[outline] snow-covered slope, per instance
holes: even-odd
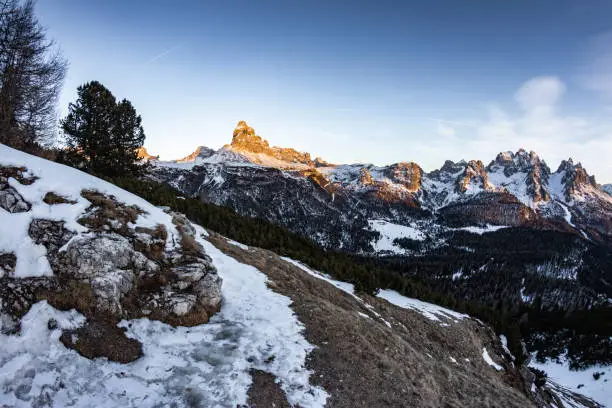
[[[0,169],[7,177],[1,191],[5,193],[0,210],[0,253],[16,255],[16,266],[0,277],[0,405],[15,407],[47,406],[104,407],[148,407],[171,406],[234,407],[247,405],[247,394],[252,384],[251,370],[261,370],[274,376],[291,405],[306,407],[324,407],[328,395],[324,389],[310,384],[311,373],[306,367],[306,359],[314,347],[303,337],[303,326],[290,308],[291,300],[268,289],[266,276],[252,266],[242,264],[223,254],[207,241],[205,230],[182,219],[180,231],[176,227],[176,214],[169,214],[138,197],[101,180],[74,169],[38,158],[0,145]],[[88,325],[97,315],[89,309],[87,318],[77,310],[60,311],[45,300],[35,301],[25,310],[18,327],[7,325],[6,304],[14,297],[35,289],[36,279],[47,279],[51,288],[55,288],[55,277],[61,272],[63,279],[69,278],[64,270],[53,270],[59,263],[50,262],[50,249],[33,241],[30,223],[37,219],[49,220],[49,230],[40,231],[51,237],[55,220],[64,223],[62,227],[75,233],[65,247],[69,253],[72,243],[96,237],[116,237],[126,244],[120,251],[133,251],[127,244],[130,239],[139,239],[145,230],[163,226],[167,233],[163,250],[177,259],[185,230],[193,230],[193,237],[202,249],[202,264],[187,264],[189,270],[175,268],[176,273],[188,277],[177,283],[184,289],[207,273],[205,260],[211,258],[214,272],[223,279],[221,309],[207,323],[186,327],[175,326],[147,317],[120,320],[118,326],[126,329],[126,336],[141,343],[142,356],[127,364],[97,358],[89,359],[66,345],[65,335]],[[95,191],[118,208],[138,208],[140,212],[135,220],[126,226],[131,238],[123,238],[114,233],[95,230],[90,225],[77,221],[91,213],[92,203],[82,191]],[[99,268],[93,253],[81,252],[78,262],[94,269]],[[68,202],[47,204],[44,199],[50,191]],[[108,257],[122,258],[122,253],[107,254],[101,249],[103,263],[113,262]],[[114,341],[99,334],[94,340],[101,343]],[[103,283],[112,290],[120,290],[112,281]],[[150,264],[157,262],[139,257],[139,262]],[[71,334],[73,343],[79,343],[79,335]],[[175,304],[177,311],[185,307],[185,302]],[[151,266],[152,274],[161,269]],[[17,198],[26,204],[15,205]]]
[[[32,177],[36,180],[30,185],[21,184],[14,178],[8,178],[7,182],[10,189],[17,192],[31,207],[29,211],[11,213],[0,208],[0,225],[2,229],[0,236],[0,253],[15,253],[17,260],[14,275],[18,277],[45,276],[53,275],[49,263],[45,256],[46,252],[42,245],[36,245],[28,234],[28,229],[33,219],[42,218],[48,220],[65,222],[65,228],[81,234],[86,233],[88,229],[76,221],[85,214],[91,203],[81,195],[83,190],[95,190],[101,193],[114,196],[120,202],[141,208],[145,212],[137,216],[135,227],[152,228],[161,223],[169,233],[165,243],[168,250],[175,248],[180,240],[178,233],[170,215],[140,198],[109,183],[67,166],[54,163],[16,150],[0,144],[0,167],[27,168],[23,177]],[[51,205],[44,202],[45,195],[50,192],[54,193],[74,203],[55,204]]]
[[[556,361],[548,360],[542,363],[538,362],[534,359],[530,364],[531,367],[542,370],[547,373],[549,379],[557,383],[574,392],[588,396],[601,404],[605,407],[612,407],[612,367],[608,366],[595,366],[582,370],[569,370],[569,364],[563,357]]]

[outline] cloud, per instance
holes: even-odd
[[[565,85],[556,77],[544,76],[530,79],[523,84],[518,90],[515,95],[515,99],[525,111],[531,111],[543,109],[551,109],[560,101],[565,91]]]
[[[460,121],[474,126],[457,129],[456,136],[461,142],[457,150],[467,159],[491,160],[499,151],[514,150],[522,148],[536,151],[549,165],[554,171],[560,160],[570,157],[582,162],[590,173],[596,175],[599,181],[612,182],[612,122],[603,121],[593,117],[582,117],[565,114],[562,107],[566,86],[559,78],[547,76],[531,78],[520,86],[514,95],[514,100],[518,109],[505,110],[494,104],[490,105],[479,119]],[[439,124],[437,133],[442,133]]]
[[[612,30],[595,37],[592,42],[589,51],[591,62],[586,68],[583,77],[583,83],[587,89],[600,92],[606,96],[612,97]]]
[[[454,137],[456,133],[455,129],[449,125],[442,122],[438,122],[437,129],[438,134],[441,136],[451,138],[449,137]]]

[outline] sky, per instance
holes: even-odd
[[[215,149],[230,142],[236,124],[243,119],[273,145],[296,148],[335,163],[363,163],[388,164],[401,161],[415,161],[427,171],[440,167],[445,160],[480,159],[487,165],[500,151],[535,150],[555,171],[561,160],[571,157],[580,162],[602,183],[612,181],[612,2],[608,0],[422,1],[296,0],[128,1],[39,0],[36,9],[40,20],[71,64],[60,99],[60,115],[65,115],[79,84],[98,79],[119,98],[129,98],[143,119],[148,151],[165,159],[183,158],[201,144]]]

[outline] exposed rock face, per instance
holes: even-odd
[[[19,332],[20,328],[20,320],[23,315],[27,313],[31,306],[35,303],[39,301],[39,293],[51,290],[58,288],[58,281],[54,278],[34,278],[14,279],[8,276],[0,277],[0,333],[7,334],[15,334]]]
[[[61,255],[61,268],[57,271],[58,275],[68,280],[73,279],[89,283],[96,298],[96,310],[115,316],[123,316],[122,299],[132,289],[134,278],[140,274],[155,273],[159,270],[159,266],[146,258],[143,254],[134,250],[128,239],[117,234],[110,234],[97,234],[92,236],[78,237],[72,241]]]
[[[0,253],[0,277],[9,274],[13,272],[16,264],[16,258],[14,254],[10,253]]]
[[[52,266],[56,263],[59,249],[69,242],[72,237],[76,235],[75,233],[65,228],[65,223],[62,221],[54,221],[43,219],[34,219],[30,224],[28,232],[29,236],[33,239],[36,244],[41,244],[47,248],[47,257]]]
[[[525,174],[525,181],[527,188],[527,193],[531,200],[536,203],[543,201],[549,201],[551,198],[545,187],[548,183],[551,172],[545,162],[540,159],[536,153],[532,151],[528,153],[521,148],[517,153],[505,152],[499,153],[495,160],[488,165],[487,172],[495,172],[501,170],[504,176],[510,178],[519,173]]]
[[[384,173],[392,180],[406,187],[411,192],[418,192],[421,188],[421,181],[423,173],[422,169],[415,163],[411,162],[406,163],[402,162],[389,166]]]
[[[158,160],[159,156],[154,156],[148,153],[147,149],[143,146],[137,149],[137,156],[138,158],[146,161],[157,160]]]
[[[270,147],[268,141],[258,136],[253,128],[247,125],[245,121],[240,121],[233,133],[231,148],[237,152],[246,153],[264,154],[271,157],[284,162],[303,164],[311,167],[315,167],[323,165],[327,165],[327,163],[318,158],[316,160],[312,160],[309,153],[305,153],[299,152],[292,148]]]
[[[0,208],[1,208],[11,213],[16,213],[29,211],[30,207],[30,204],[24,200],[22,196],[13,188],[5,184],[4,189],[0,184],[1,191],[0,189]]]
[[[198,158],[205,158],[210,157],[213,153],[214,155],[215,151],[205,146],[199,146],[194,152],[187,156],[181,159],[177,160],[178,163],[184,163],[193,162]]]
[[[28,230],[32,243],[46,247],[46,256],[54,276],[37,278],[24,278],[12,276],[18,260],[14,253],[0,253],[0,329],[4,333],[18,332],[20,319],[34,303],[44,299],[59,309],[76,309],[88,318],[86,325],[76,331],[64,333],[62,342],[87,357],[107,357],[114,361],[128,362],[142,355],[140,343],[127,337],[115,326],[119,320],[146,317],[175,325],[191,326],[205,323],[220,307],[222,282],[204,249],[195,240],[196,230],[187,219],[176,213],[174,219],[181,236],[180,246],[169,243],[166,225],[159,224],[154,228],[139,227],[138,216],[146,214],[141,208],[120,202],[115,197],[92,190],[83,190],[81,200],[87,199],[91,204],[77,221],[88,230],[78,233],[69,229],[64,221],[36,218],[31,220]],[[25,169],[11,170],[11,176],[21,182],[37,181],[23,176]],[[55,204],[61,196],[46,194],[43,201],[48,205]],[[19,205],[19,200],[10,201],[9,211]],[[21,197],[14,188],[15,197]],[[64,199],[63,203],[76,204]],[[29,205],[22,210],[30,211]]]
[[[89,286],[92,293],[95,313],[107,315],[117,318],[129,318],[146,316],[173,324],[190,325],[203,323],[219,309],[221,300],[220,291],[221,280],[210,259],[199,246],[172,252],[164,252],[165,229],[131,229],[126,224],[135,220],[131,211],[141,211],[117,202],[113,199],[95,192],[85,191],[84,195],[94,202],[82,224],[89,225],[98,232],[76,236],[65,228],[63,222],[43,220],[33,220],[29,232],[36,243],[42,244],[47,248],[49,260],[57,276],[71,287]],[[195,231],[187,219],[174,217],[180,221],[182,234],[194,236]]]
[[[456,192],[464,193],[474,187],[484,190],[489,190],[490,188],[488,180],[488,177],[482,162],[480,161],[472,160],[468,162],[462,175],[459,176],[456,183]]]
[[[581,191],[586,185],[597,189],[597,184],[594,176],[589,176],[585,169],[582,167],[581,163],[575,164],[571,158],[567,160],[562,161],[556,173],[564,173],[562,180],[564,192],[568,201],[570,200],[572,195]]]
[[[359,176],[359,181],[361,184],[366,186],[375,184],[374,183],[370,172],[367,168],[363,167],[365,168],[360,169]]]

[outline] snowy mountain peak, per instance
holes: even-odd
[[[470,160],[467,164],[463,173],[458,178],[456,182],[456,191],[463,193],[474,190],[488,190],[493,189],[488,180],[488,177],[483,164],[481,160]]]
[[[194,152],[187,156],[183,158],[176,161],[178,163],[186,163],[193,162],[198,158],[207,158],[213,155],[215,152],[214,150],[209,148],[205,146],[198,146],[194,151]]]
[[[521,200],[524,204],[529,205],[540,202],[549,200],[550,196],[546,188],[551,173],[549,168],[543,160],[533,151],[528,152],[524,149],[520,149],[515,153],[508,151],[499,153],[494,161],[493,161],[486,167],[490,182],[499,188],[503,188]]]
[[[240,121],[234,131],[232,141],[230,145],[226,147],[245,156],[254,163],[266,166],[290,169],[298,169],[303,170],[310,167],[318,167],[329,164],[320,159],[312,160],[309,153],[303,153],[291,148],[283,148],[269,145],[268,141],[257,135],[254,129],[247,125],[245,121]]]
[[[573,160],[570,158],[567,160],[563,160],[558,168],[557,173],[562,174],[562,178],[563,192],[568,200],[573,195],[587,192],[589,190],[594,189],[599,190],[599,186],[597,184],[594,176],[590,176],[580,163],[574,164]]]

